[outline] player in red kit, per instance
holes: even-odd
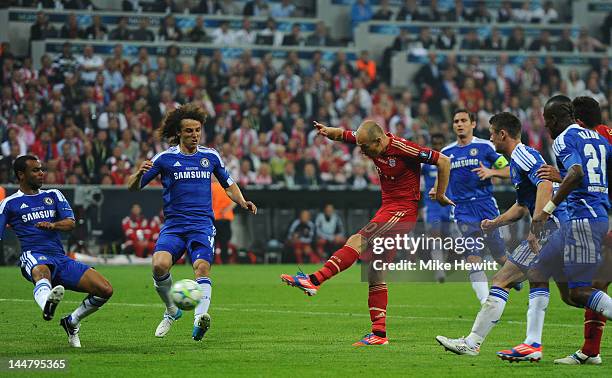
[[[368,247],[375,238],[397,234],[399,230],[406,233],[413,228],[417,218],[418,202],[420,198],[420,171],[421,163],[436,165],[438,169],[438,182],[436,200],[443,205],[455,205],[445,196],[450,172],[450,159],[438,152],[384,132],[376,122],[368,120],[361,124],[356,132],[326,126],[317,122],[313,123],[320,134],[332,140],[357,145],[365,155],[373,160],[381,180],[382,205],[371,221],[357,233],[349,237],[345,245],[334,253],[321,269],[309,275],[300,272],[293,276],[285,274],[281,275],[281,280],[291,286],[297,287],[310,296],[315,295],[324,282],[352,265],[368,251]],[[387,287],[381,272],[370,267],[368,278],[369,284],[368,302],[373,331],[353,345],[358,346],[388,344],[386,329]]]

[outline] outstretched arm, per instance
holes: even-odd
[[[331,127],[326,126],[314,120],[314,127],[318,130],[318,134],[328,138],[333,141],[344,141],[350,143],[355,143],[355,141],[350,140],[346,140],[343,136],[345,130],[341,128]]]
[[[503,213],[492,220],[488,219],[484,219],[481,223],[481,227],[483,231],[487,231],[495,229],[506,225],[511,224],[516,222],[522,218],[528,213],[528,209],[524,206],[514,203],[508,210]]]
[[[254,203],[250,201],[246,201],[240,189],[237,184],[233,183],[233,184],[226,188],[225,190],[229,198],[238,205],[254,214],[258,213],[257,212],[257,208]]]

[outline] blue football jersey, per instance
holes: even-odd
[[[577,164],[581,165],[584,175],[580,186],[572,191],[567,198],[569,218],[573,219],[592,218],[607,218],[607,212],[610,206],[608,195],[607,165],[611,162],[612,150],[610,144],[594,131],[583,128],[576,124],[572,124],[554,140],[553,149],[557,160],[557,164],[562,177],[566,175],[570,167]]]
[[[481,180],[476,173],[471,170],[480,167],[481,162],[485,167],[498,169],[506,167],[508,162],[502,155],[497,153],[492,143],[489,141],[475,137],[473,137],[472,142],[464,146],[459,146],[456,141],[440,151],[451,159],[451,169],[449,183],[449,190],[447,194],[455,203],[469,201],[486,198],[491,198],[493,190],[491,180]]]
[[[38,194],[28,195],[18,191],[3,200],[0,204],[0,238],[2,237],[7,224],[11,226],[20,241],[22,251],[27,251],[45,254],[64,254],[60,232],[40,229],[34,226],[39,222],[54,222],[69,218],[74,219],[74,214],[67,200],[59,190],[55,189],[40,190]]]
[[[536,150],[521,143],[515,148],[510,157],[510,172],[511,180],[516,190],[517,203],[528,208],[531,216],[533,216],[535,206],[537,191],[537,187],[543,180],[537,177],[537,170],[546,163],[540,153]],[[568,219],[566,211],[566,203],[565,201],[558,206],[553,215],[560,223],[564,223]]]
[[[436,201],[429,198],[428,194],[430,190],[434,187],[436,181],[437,175],[437,166],[433,165],[425,164],[421,164],[421,172],[423,177],[424,183],[424,193],[423,197],[425,200],[425,205],[429,208],[435,208],[435,212],[436,211],[440,212],[440,215],[446,218],[450,218],[451,206],[442,206]]]
[[[202,229],[201,227],[212,227],[214,219],[212,207],[211,180],[211,174],[215,175],[224,188],[231,186],[234,182],[225,167],[218,152],[213,149],[199,146],[194,154],[188,155],[181,152],[178,146],[174,146],[158,154],[152,159],[153,167],[142,176],[141,187],[145,186],[160,173],[163,187],[164,224],[164,228],[175,227],[186,231]]]

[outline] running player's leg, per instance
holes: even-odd
[[[187,248],[193,267],[196,282],[198,283],[204,294],[202,299],[194,311],[194,325],[192,334],[192,338],[197,341],[200,341],[210,327],[211,318],[208,312],[211,302],[212,286],[212,282],[210,278],[210,271],[212,263],[214,260],[214,231],[211,230],[210,234],[199,232],[190,234],[187,244]]]
[[[173,323],[182,316],[182,311],[176,307],[171,296],[171,290],[173,282],[170,270],[174,263],[183,255],[185,247],[185,241],[179,235],[162,230],[156,245],[152,260],[154,286],[160,298],[166,307],[163,318],[156,330],[155,337],[164,337],[169,331]]]
[[[516,282],[524,279],[524,270],[512,261],[508,260],[504,265],[492,278],[492,286],[487,297],[482,306],[476,318],[470,333],[467,338],[451,339],[444,336],[437,336],[436,340],[448,350],[457,354],[478,355],[480,346],[484,341],[487,336],[500,319],[505,307],[508,298],[509,292]]]
[[[461,234],[464,238],[473,238],[482,237],[481,227],[480,226],[481,222],[484,218],[481,209],[474,204],[470,203],[465,203],[455,206],[455,218]],[[473,289],[480,304],[484,304],[488,296],[489,289],[488,279],[483,269],[475,269],[469,272],[469,278]],[[474,266],[481,266],[482,260],[481,254],[484,251],[473,249],[466,253],[465,257],[466,261]],[[490,217],[487,219],[492,219],[495,217]]]
[[[608,228],[607,219],[605,222],[594,219],[571,219],[571,228],[567,233],[565,251],[565,270],[567,275],[571,301],[576,304],[593,310],[609,319],[612,318],[612,299],[603,291],[592,286],[601,262],[601,252],[602,242]]]
[[[384,345],[388,344],[388,340],[386,332],[386,314],[388,302],[388,291],[386,283],[384,279],[384,271],[373,269],[373,264],[370,263],[368,274],[368,304],[371,322],[371,332],[363,337],[361,340],[353,344],[353,346],[380,345]]]
[[[68,288],[76,291],[88,293],[88,295],[72,313],[61,319],[60,324],[68,335],[69,344],[74,347],[81,347],[79,335],[80,327],[80,323],[83,319],[97,311],[110,299],[113,294],[113,288],[106,278],[100,273],[84,264],[67,258],[68,261],[63,265],[58,273],[58,280],[65,284]]]
[[[590,364],[601,364],[602,360],[600,354],[601,341],[607,318],[601,314],[597,313],[590,308],[586,308],[584,316],[584,342],[582,347],[574,353],[563,358],[553,361],[557,364],[571,365]],[[610,248],[612,240],[612,233],[609,232],[605,239],[602,254],[602,261],[593,284],[593,288],[606,292],[608,288],[612,273],[612,254]]]
[[[35,285],[33,292],[35,300],[43,312],[43,319],[48,320],[46,321],[52,320],[59,302],[63,299],[64,293],[64,288],[62,285],[58,285],[52,288],[52,273],[53,265],[43,265],[42,264],[22,268],[23,275]],[[28,254],[28,258],[36,261],[37,254],[27,252],[23,254]]]
[[[88,295],[69,317],[71,325],[78,326],[81,320],[95,312],[110,299],[113,294],[113,289],[110,283],[103,275],[93,268],[88,268],[82,275],[75,289],[77,291],[88,293]],[[80,268],[76,267],[75,269],[84,269],[84,267]]]

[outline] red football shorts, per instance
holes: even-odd
[[[380,238],[394,238],[398,235],[402,235],[410,233],[414,228],[416,224],[418,213],[418,202],[413,201],[398,205],[383,205],[377,212],[367,225],[357,232],[366,239],[368,245],[362,248],[361,260],[370,261],[373,255],[372,247],[375,239]],[[376,255],[376,258],[388,262],[393,261],[397,250],[386,250],[383,255]]]

